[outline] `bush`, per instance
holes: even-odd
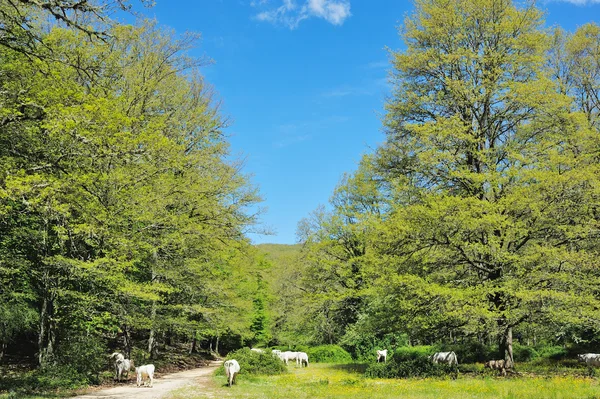
[[[456,375],[458,370],[456,366],[452,366],[445,364],[434,364],[431,360],[426,357],[418,357],[410,360],[400,360],[393,358],[386,363],[375,363],[368,367],[365,373],[365,377],[376,378],[400,378],[423,377],[440,377],[448,375]]]
[[[561,346],[540,346],[536,348],[536,351],[540,357],[546,358],[554,360],[560,360],[564,359],[568,357],[568,353],[567,349]]]
[[[406,361],[413,360],[419,358],[426,358],[439,350],[434,346],[423,346],[401,347],[395,349],[388,352],[388,361],[393,358],[397,361]]]
[[[307,350],[308,357],[310,362],[331,363],[345,363],[353,361],[351,355],[338,345],[323,345],[314,347]]]
[[[67,380],[74,379],[81,382],[84,386],[86,381],[92,384],[99,384],[99,374],[106,368],[107,361],[104,347],[98,338],[94,337],[71,336],[64,340],[56,353],[57,362],[59,369],[54,366],[43,372],[50,374],[63,375]]]
[[[340,344],[345,350],[349,352],[354,359],[360,361],[371,361],[376,358],[376,350],[388,349],[389,350],[396,347],[408,346],[408,337],[406,334],[396,333],[392,333],[381,336],[373,337],[372,333],[363,334],[353,329],[349,329],[341,339]]]
[[[440,351],[453,351],[456,353],[459,364],[470,363],[483,363],[490,360],[499,358],[497,346],[488,346],[476,341],[468,341],[460,344],[444,345],[440,347]]]
[[[365,377],[376,378],[399,378],[422,377],[439,377],[447,375],[456,375],[458,370],[456,366],[452,366],[445,364],[435,364],[427,357],[435,351],[435,348],[430,346],[421,346],[417,347],[407,347],[397,348],[394,352],[392,357],[388,357],[388,363],[375,363],[369,366],[365,372]]]
[[[39,392],[54,392],[54,393],[76,389],[89,385],[89,382],[84,375],[78,374],[75,369],[63,366],[55,366],[51,369],[30,371],[24,374],[20,374],[4,375],[0,376],[0,392],[5,391],[13,391],[21,395]]]
[[[287,371],[287,367],[285,365],[278,357],[274,356],[270,353],[260,353],[252,351],[248,348],[243,348],[229,353],[226,360],[234,359],[237,360],[240,365],[240,375],[272,375],[281,374]],[[224,375],[224,369],[221,365],[217,371],[217,374]]]
[[[515,362],[528,362],[540,356],[537,351],[533,347],[529,346],[523,346],[519,344],[513,344],[513,357]]]

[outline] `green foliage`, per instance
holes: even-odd
[[[513,346],[514,362],[528,362],[535,359],[539,357],[540,355],[534,347],[521,345],[519,344],[514,344]]]
[[[74,334],[64,338],[60,347],[56,353],[57,362],[59,366],[72,373],[86,379],[88,383],[97,384],[100,382],[99,377],[101,371],[105,370],[107,364],[106,359],[105,345],[102,339],[97,336],[90,336],[86,337],[82,334]],[[54,368],[49,365],[48,370]]]
[[[562,346],[550,346],[544,345],[535,347],[536,352],[538,353],[539,357],[554,360],[561,360],[567,358],[568,354],[568,350]]]
[[[84,387],[95,381],[88,380],[84,375],[79,374],[76,370],[67,366],[56,366],[50,369],[32,371],[25,374],[15,375],[3,375],[0,379],[0,392],[5,391],[12,391],[16,393],[18,398],[25,394],[29,394],[37,392],[53,392],[68,391]]]
[[[274,356],[270,353],[260,353],[252,351],[248,348],[243,348],[228,354],[225,360],[236,359],[240,366],[240,375],[275,375],[287,372],[287,367],[278,357]],[[219,374],[224,374],[224,370],[223,366],[220,366],[216,373]]]
[[[440,345],[440,351],[453,351],[456,353],[459,364],[468,363],[485,363],[486,361],[499,358],[497,347],[488,346],[476,341],[467,341],[459,344],[447,345]],[[516,345],[512,347],[515,350]]]
[[[406,333],[389,333],[382,336],[373,336],[372,332],[368,329],[362,328],[362,329],[354,327],[349,329],[340,341],[340,345],[350,352],[353,358],[358,361],[365,361],[370,362],[376,358],[376,351],[387,348],[389,350],[393,348],[400,347],[408,345],[408,338]]]
[[[310,362],[325,363],[346,363],[352,361],[352,356],[341,347],[337,345],[322,345],[307,349],[306,353],[308,354],[309,360]]]
[[[424,377],[440,377],[448,375],[456,375],[458,369],[455,365],[439,364],[435,364],[427,357],[432,354],[431,347],[423,346],[425,347],[417,347],[397,348],[394,352],[393,357],[388,355],[388,359],[387,363],[375,363],[369,366],[365,372],[365,376],[371,378],[401,378]]]
[[[266,295],[255,275],[261,272],[260,258],[243,234],[256,220],[250,209],[261,199],[229,152],[224,130],[228,123],[219,113],[218,101],[198,70],[206,61],[187,54],[200,36],[190,33],[178,35],[147,20],[136,26],[109,24],[106,40],[98,40],[72,27],[25,25],[41,41],[34,58],[0,44],[0,114],[5,123],[0,131],[0,334],[0,348],[18,336],[23,346],[39,346],[36,362],[46,373],[55,367],[88,382],[98,382],[100,368],[106,368],[106,355],[113,350],[131,350],[134,361],[157,356],[157,348],[173,341],[216,339],[226,334],[249,338],[253,305],[261,313],[254,333],[267,331],[265,301],[253,304],[252,299]],[[35,21],[31,8],[17,7],[23,19]]]

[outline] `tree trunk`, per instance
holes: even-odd
[[[500,354],[501,358],[507,362],[508,366],[507,368],[512,368],[514,364],[513,350],[513,346],[512,327],[507,327],[504,332],[500,344]]]
[[[52,299],[45,294],[40,311],[40,317],[38,335],[38,365],[43,368],[48,365],[53,356],[55,340],[54,332],[51,324],[50,315],[52,312],[53,306]]]
[[[166,344],[169,346],[173,346],[173,331],[172,326],[170,326],[167,331],[166,340]]]
[[[2,361],[6,348],[6,343],[2,342],[0,345],[0,362]]]
[[[131,359],[131,353],[132,347],[131,338],[129,332],[129,326],[125,325],[123,330],[124,334],[124,344],[125,348],[126,356],[127,359]]]
[[[506,359],[509,363],[509,368],[511,368],[514,366],[513,347],[513,342],[512,327],[507,328],[506,337]]]
[[[148,344],[148,351],[150,359],[154,359],[155,355],[156,347],[156,333],[155,324],[157,309],[157,304],[156,300],[153,300],[151,310],[151,327],[149,335]],[[151,284],[153,284],[157,278],[155,271],[158,261],[158,254],[156,249],[154,249],[153,254],[153,259],[154,263],[152,266]]]
[[[156,301],[152,301],[151,316],[151,325],[152,325],[150,330],[148,342],[148,351],[150,359],[153,359],[154,357],[155,350],[156,346],[156,331],[154,325],[156,317],[157,310],[156,309]]]
[[[194,330],[192,340],[190,349],[189,353],[191,354],[196,352],[197,350],[197,332],[198,331]]]
[[[218,356],[219,352],[219,336],[216,337],[215,350],[215,352]]]

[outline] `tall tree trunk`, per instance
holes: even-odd
[[[218,334],[216,338],[215,348],[215,352],[218,356],[219,352],[219,337]]]
[[[49,364],[54,354],[55,336],[50,318],[53,308],[52,298],[50,298],[45,294],[40,311],[40,317],[38,335],[38,364],[40,367],[44,367]]]
[[[126,356],[127,359],[131,359],[131,354],[132,346],[130,333],[129,328],[129,326],[125,325],[123,329],[124,335],[124,344],[125,348]]]
[[[513,346],[512,327],[507,327],[504,331],[500,341],[500,354],[501,358],[507,362],[509,368],[513,367],[514,363],[513,350]]]
[[[513,342],[512,327],[508,327],[505,334],[505,347],[506,351],[505,360],[509,362],[509,366],[511,369],[514,365],[513,348]]]
[[[156,315],[157,311],[156,307],[156,301],[152,301],[151,316],[151,327],[149,335],[148,344],[148,352],[151,360],[155,357],[154,356],[156,345],[156,330],[154,325],[155,323]]]
[[[197,350],[197,330],[194,330],[190,349],[189,353],[191,354],[196,352]]]
[[[156,331],[155,324],[157,309],[157,305],[156,300],[153,300],[151,310],[151,327],[149,335],[148,344],[148,351],[150,359],[152,359],[155,357],[156,345]],[[153,252],[153,262],[152,269],[151,284],[155,284],[154,283],[157,278],[157,275],[155,271],[158,261],[158,255],[156,247]]]
[[[168,346],[173,346],[173,330],[172,326],[168,326],[170,327],[168,328],[165,341]]]

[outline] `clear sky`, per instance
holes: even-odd
[[[402,43],[396,30],[413,3],[405,0],[157,0],[154,7],[139,11],[178,32],[190,31],[201,32],[203,39],[192,55],[210,57],[215,63],[202,69],[203,73],[216,90],[222,102],[222,112],[231,119],[232,125],[227,131],[233,154],[246,160],[245,171],[262,194],[266,211],[261,217],[261,223],[275,231],[274,235],[250,235],[254,243],[295,243],[296,224],[321,204],[326,204],[343,173],[354,171],[361,156],[383,141],[380,118],[388,88],[387,84],[388,56],[385,48],[402,49]],[[570,31],[587,22],[600,20],[600,0],[563,0],[537,3],[546,13],[547,26],[559,25]]]

